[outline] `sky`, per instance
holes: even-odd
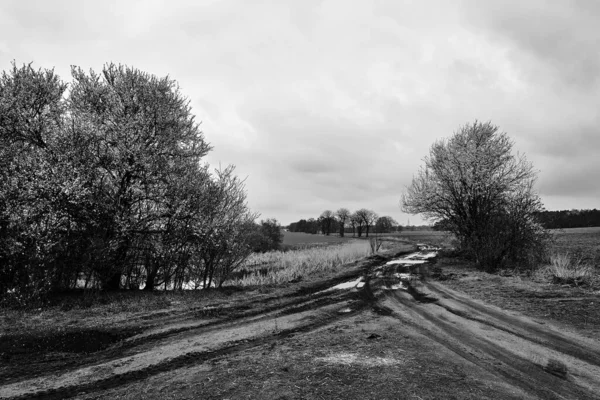
[[[69,83],[71,65],[99,72],[105,63],[124,64],[161,77],[167,75],[178,82],[213,149],[205,159],[213,167],[235,164],[238,176],[245,177],[249,206],[264,218],[277,218],[283,225],[304,218],[317,217],[325,210],[368,208],[396,219],[401,224],[423,224],[423,218],[401,212],[400,199],[434,142],[451,136],[461,126],[472,121],[491,121],[514,140],[515,151],[525,155],[539,172],[536,188],[547,210],[600,208],[600,39],[600,3],[596,0],[547,1],[411,0],[306,0],[84,1],[4,0],[0,2],[0,70],[8,70],[13,60],[18,64],[33,62],[34,68],[52,68]]]

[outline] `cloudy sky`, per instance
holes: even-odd
[[[236,164],[239,176],[247,176],[248,203],[265,218],[273,217],[285,224],[302,218],[317,217],[323,210],[370,208],[382,215],[391,215],[402,224],[421,224],[421,218],[401,213],[399,199],[434,140],[450,136],[460,125],[475,120],[492,121],[513,138],[516,150],[525,154],[540,172],[537,188],[547,209],[600,208],[600,78],[600,4],[597,0],[545,1],[413,0],[328,0],[80,1],[5,1],[0,1],[0,69],[8,69],[13,59],[19,64],[33,62],[34,67],[54,68],[63,79],[70,82],[70,65],[99,71],[106,62],[126,64],[159,76],[171,75],[190,99],[208,141],[215,147],[206,160],[212,165]]]

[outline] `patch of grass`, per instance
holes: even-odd
[[[369,256],[371,249],[368,241],[353,241],[341,245],[284,252],[278,251],[252,255],[248,260],[245,267],[246,273],[239,278],[228,281],[228,285],[245,286],[268,285],[299,281],[306,277],[325,272],[332,271],[345,264]]]
[[[596,286],[600,281],[596,268],[592,265],[582,262],[582,258],[573,257],[568,253],[555,253],[550,256],[550,264],[538,272],[545,278],[556,284],[564,284],[576,286]]]
[[[595,265],[600,265],[600,226],[593,228],[572,228],[552,231],[554,238],[554,243],[553,247],[555,252],[560,253],[568,253],[574,257],[580,258],[582,262]]]

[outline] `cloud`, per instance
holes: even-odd
[[[522,65],[522,70],[532,81],[549,79],[564,85],[575,85],[577,90],[591,90],[596,88],[600,74],[600,53],[592,50],[599,44],[600,32],[597,28],[597,23],[600,16],[600,9],[594,0],[570,2],[557,2],[542,0],[523,2],[512,0],[500,2],[490,2],[487,7],[476,7],[473,1],[468,9],[469,22],[482,31],[489,34],[490,38],[511,47],[515,61]]]
[[[180,83],[181,91],[189,97],[208,141],[215,147],[206,160],[213,165],[234,163],[240,176],[247,177],[248,203],[265,217],[275,217],[286,223],[303,218],[316,217],[325,209],[368,207],[404,223],[408,217],[400,212],[398,200],[435,140],[449,136],[462,125],[473,120],[491,120],[515,140],[515,149],[526,154],[540,172],[538,188],[548,209],[589,207],[597,193],[594,172],[600,169],[597,103],[600,105],[598,3],[594,1],[555,2],[534,0],[528,2],[463,0],[459,2],[433,0],[416,2],[374,1],[313,0],[297,2],[291,0],[246,2],[240,0],[204,1],[107,1],[99,8],[94,1],[72,1],[0,2],[0,64],[5,70],[13,59],[19,63],[34,61],[35,67],[53,67],[68,81],[70,64],[99,70],[106,61],[127,64],[160,76],[169,75]],[[413,223],[420,223],[419,217],[410,217]]]

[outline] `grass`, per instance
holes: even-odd
[[[252,255],[242,269],[244,274],[236,279],[229,280],[228,285],[249,286],[279,284],[300,281],[306,277],[325,272],[335,271],[339,266],[368,256],[371,252],[369,241],[353,241],[335,246],[309,248],[305,249],[285,252],[278,251]]]
[[[561,253],[567,253],[574,257],[581,259],[582,262],[594,265],[600,265],[600,227],[592,227],[590,228],[572,228],[552,231],[555,241],[553,251]]]
[[[564,284],[576,286],[597,286],[600,282],[600,277],[595,267],[587,263],[583,262],[581,258],[573,257],[568,253],[553,253],[550,257],[550,265],[539,269],[538,274],[556,284]]]

